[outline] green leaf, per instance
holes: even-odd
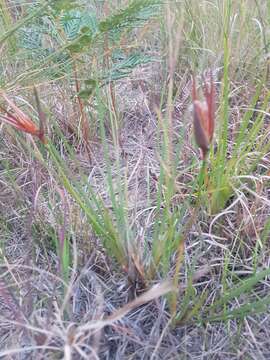
[[[223,313],[218,315],[212,316],[204,320],[205,321],[209,322],[209,321],[213,322],[218,321],[224,321],[238,318],[243,319],[247,316],[251,316],[249,315],[254,314],[265,312],[269,310],[270,301],[270,297],[269,296],[265,296],[265,297],[257,301],[251,302],[252,303],[245,304],[235,309],[223,312]]]
[[[143,54],[133,54],[114,64],[110,70],[104,75],[102,79],[107,83],[108,82],[117,80],[125,77],[129,75],[136,66],[144,64],[151,62],[155,60],[153,57],[146,56]]]
[[[93,93],[95,89],[93,88],[86,88],[88,89],[84,89],[78,92],[80,93],[76,94],[81,98],[85,100],[88,100],[89,98]]]
[[[230,301],[251,290],[255,285],[266,277],[270,275],[270,268],[267,268],[245,280],[241,283],[239,285],[239,283],[231,289],[228,290],[220,299],[215,302],[209,307],[209,311],[212,311],[217,308],[227,304]]]
[[[232,189],[228,184],[224,184],[221,189],[215,189],[212,194],[211,196],[210,203],[210,210],[211,214],[215,214],[217,213],[225,207],[227,202],[233,194],[234,194]]]
[[[67,48],[71,53],[75,53],[82,52],[84,48],[85,47],[90,45],[92,41],[92,37],[91,34],[84,34],[80,36],[69,45],[68,44]]]
[[[85,13],[81,11],[76,10],[72,10],[62,14],[59,21],[66,35],[68,40],[72,40],[76,39],[80,35],[85,33],[88,34],[93,34],[97,32],[97,21],[95,13]]]
[[[97,81],[94,79],[87,79],[84,81],[85,85],[94,87],[97,86]]]
[[[158,0],[132,0],[126,8],[119,10],[114,14],[99,23],[99,32],[106,32],[116,30],[122,27],[132,27],[137,26],[141,23],[152,17],[157,15],[161,5],[162,1]]]
[[[73,9],[77,7],[78,7],[78,2],[73,0],[54,0],[54,1],[51,6],[55,11],[65,11]]]

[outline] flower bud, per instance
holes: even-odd
[[[215,92],[212,74],[211,72],[210,84],[210,88],[205,81],[205,87],[204,94],[205,100],[201,101],[197,99],[197,93],[196,86],[195,77],[193,77],[193,88],[192,92],[193,104],[193,123],[195,140],[198,146],[201,149],[203,158],[204,160],[209,150],[210,145],[213,137],[214,130],[215,96]]]

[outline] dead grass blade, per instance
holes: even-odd
[[[98,330],[106,326],[109,326],[120,320],[130,312],[134,309],[153,300],[170,292],[175,292],[176,290],[171,281],[165,281],[154,286],[149,290],[134,300],[128,303],[107,317],[106,319],[89,323],[80,327],[79,330],[83,332],[91,330]]]

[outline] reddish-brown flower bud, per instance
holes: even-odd
[[[193,118],[194,134],[197,145],[201,148],[203,158],[207,157],[206,156],[213,137],[215,120],[214,122],[215,108],[215,89],[213,81],[212,72],[210,78],[210,87],[204,79],[204,94],[205,100],[203,101],[198,100],[196,86],[195,77],[193,77],[193,88],[192,92],[193,106]]]
[[[4,98],[12,110],[13,111],[12,113],[0,105],[0,109],[6,114],[4,115],[0,114],[0,119],[5,122],[11,125],[19,130],[30,134],[39,138],[41,142],[46,143],[46,140],[44,134],[44,124],[40,124],[40,128],[38,128],[34,122],[21,110],[10,100],[4,92],[1,92],[2,97]]]

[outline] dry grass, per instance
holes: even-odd
[[[200,16],[197,1],[181,2],[174,12],[165,6],[167,21],[153,20],[121,38],[123,49],[137,48],[144,54],[155,57],[158,61],[138,66],[124,78],[103,87],[100,96],[90,98],[83,109],[90,122],[90,141],[86,142],[80,119],[82,109],[75,96],[74,76],[46,82],[40,74],[39,95],[47,120],[47,136],[55,146],[72,179],[82,187],[86,198],[92,198],[89,189],[101,199],[114,225],[118,220],[108,181],[113,183],[116,202],[124,200],[125,222],[117,231],[127,242],[128,267],[123,269],[90,224],[89,220],[59,176],[60,172],[49,153],[28,135],[22,134],[4,124],[0,126],[0,358],[13,359],[215,359],[270,359],[269,308],[264,306],[257,314],[252,308],[237,315],[226,315],[260,299],[268,299],[270,281],[267,275],[249,289],[229,299],[212,313],[209,309],[252,276],[269,267],[269,203],[269,152],[265,153],[250,173],[234,173],[230,178],[234,191],[222,210],[212,215],[203,201],[194,211],[199,194],[196,184],[201,165],[200,155],[193,139],[192,126],[191,73],[195,68],[198,84],[212,69],[217,95],[217,129],[209,160],[209,168],[220,142],[218,132],[222,116],[224,89],[223,49],[220,18],[209,20],[209,14],[222,15],[219,5],[215,0],[201,3]],[[254,76],[262,79],[267,65],[264,51],[265,29],[269,20],[265,14],[267,5],[254,3],[249,10],[247,0],[232,3],[230,43],[231,47],[228,139],[226,159],[232,158],[235,140],[246,109],[250,107],[255,93]],[[167,239],[169,231],[159,234],[165,243],[164,252],[171,251],[168,266],[151,268],[157,221],[162,221],[162,211],[181,218],[174,227],[179,235],[185,234],[181,270],[175,275],[180,247],[173,248]],[[29,88],[34,78],[29,77],[27,86],[18,74],[21,68],[14,65],[14,77],[10,65],[4,64],[6,72],[2,76],[9,94],[24,111],[37,119],[34,98]],[[255,106],[256,110],[250,120],[250,125],[256,121],[256,113],[262,111],[265,115],[255,146],[269,130],[269,105],[263,108],[262,104],[269,90],[267,82]],[[175,276],[177,280],[177,321],[171,316],[170,295],[163,296],[173,289],[165,280]],[[91,66],[106,66],[108,51],[106,42],[92,52]],[[84,64],[76,67],[80,80],[85,78],[88,68]],[[257,148],[246,153],[246,166],[252,164]],[[251,22],[245,23],[250,11],[254,12],[255,31]],[[104,64],[96,63],[98,50],[104,54]],[[212,194],[206,189],[201,197],[206,203]],[[171,49],[171,42],[178,40],[180,49]],[[187,224],[192,216],[196,219],[189,228]],[[101,118],[104,125],[104,136],[101,130]],[[262,64],[259,71],[254,60]],[[164,144],[168,154],[162,154]],[[253,48],[247,46],[253,40]]]

